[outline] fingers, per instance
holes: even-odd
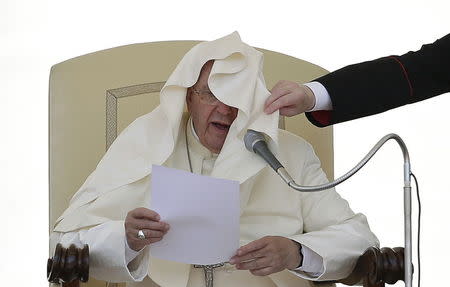
[[[139,250],[143,248],[144,246],[157,242],[161,240],[165,234],[159,231],[146,230],[142,230],[145,236],[144,240],[137,237],[137,230],[128,230],[126,236],[127,240],[130,247],[135,250]]]
[[[265,276],[273,273],[278,272],[284,269],[284,265],[280,264],[279,256],[273,252],[272,248],[267,247],[254,251],[248,253],[240,257],[235,257],[230,260],[231,264],[233,260],[237,262],[236,265],[236,269],[241,270],[248,270],[254,275],[261,276]]]
[[[265,256],[265,252],[264,248],[260,248],[262,249],[252,251],[245,253],[246,254],[240,253],[240,254],[244,254],[242,255],[241,256],[237,255],[233,256],[230,260],[230,263],[235,264],[242,263],[240,262],[250,261]],[[238,250],[238,255],[239,253],[239,251]]]
[[[249,270],[253,275],[264,276],[287,269],[293,269],[298,266],[299,258],[299,244],[287,238],[279,236],[267,236],[245,245],[238,249],[237,254],[230,259],[230,264],[236,264],[236,268],[240,270]]]
[[[160,220],[160,218],[159,214],[152,210],[145,208],[137,208],[131,211],[130,211],[128,215],[134,218],[141,219],[145,219],[149,220],[158,221]]]
[[[281,115],[286,116],[292,116],[297,114],[302,113],[314,107],[315,103],[315,97],[313,92],[307,87],[294,82],[288,81],[280,81],[271,89],[271,95],[266,99],[264,109],[265,113],[270,114],[279,109]]]
[[[139,229],[143,229],[156,230],[165,232],[170,228],[169,224],[162,221],[152,221],[143,219],[140,219],[136,220],[130,220],[130,228],[133,228],[139,230]]]
[[[145,230],[143,230],[145,237],[145,239],[138,238],[137,235],[137,231],[135,235],[134,232],[131,231],[127,233],[127,240],[131,240],[136,243],[141,243],[144,245],[145,245],[159,241],[163,239],[164,234],[157,234],[156,232]]]
[[[283,95],[274,100],[270,105],[266,106],[264,111],[269,114],[272,113],[277,110],[280,110],[280,114],[285,115],[281,112],[285,109],[290,109],[294,110],[296,107],[296,101],[297,99],[295,94],[291,93],[287,93]]]
[[[165,232],[170,228],[168,224],[160,220],[160,216],[155,211],[144,208],[138,208],[129,212],[125,220],[125,230],[138,230],[143,229],[156,230],[160,231]]]
[[[131,229],[127,231],[127,232],[130,237],[134,236],[134,237],[138,238],[137,233],[138,235],[139,230],[143,230],[142,231],[144,234],[146,239],[153,238],[161,238],[168,232],[159,231],[155,230],[143,229]]]
[[[249,270],[253,275],[260,276],[265,276],[283,270],[283,268],[279,265],[273,264],[272,259],[269,257],[264,257],[253,260],[237,264],[236,263],[236,268],[239,270]]]
[[[273,103],[281,97],[285,96],[286,94],[290,93],[290,90],[291,82],[281,80],[277,82],[271,90],[271,94],[266,100],[264,105],[266,113],[269,111],[273,112],[277,109],[273,109]]]
[[[132,217],[128,217],[125,221],[125,230],[132,233],[137,234],[138,230],[146,230],[158,232],[163,234],[167,233],[167,232],[170,228],[169,224],[162,221],[153,221],[146,219],[137,219]]]
[[[252,260],[251,260],[236,264],[236,268],[240,270],[255,270],[263,268],[270,267],[271,265],[270,259],[267,257],[262,257]]]
[[[266,253],[265,247],[267,246],[267,236],[249,243],[248,244],[241,247],[237,250],[236,255],[231,258],[230,259],[230,263],[233,264],[238,264],[243,262],[265,257]]]
[[[169,224],[162,222],[150,222],[146,227],[152,227],[157,226],[158,229],[162,226],[168,226],[159,230],[153,229],[146,229],[142,227],[138,226],[134,228],[125,228],[126,237],[128,244],[133,250],[137,251],[141,249],[147,245],[160,241],[169,230]],[[145,237],[144,239],[138,238],[138,234],[139,230],[143,231]],[[141,224],[144,225],[146,224]]]
[[[137,235],[129,234],[127,234],[127,242],[129,247],[135,251],[139,251],[140,250],[146,246],[157,242],[163,239],[161,238],[163,237],[154,237],[142,239],[137,238]]]
[[[253,241],[239,248],[237,252],[237,256],[241,257],[242,256],[247,255],[248,253],[256,251],[261,249],[265,247],[268,243],[267,237],[263,237],[263,238]]]
[[[152,210],[145,208],[136,208],[128,213],[124,223],[125,231],[127,242],[130,248],[136,251],[140,250],[147,245],[160,241],[170,228],[169,224],[159,220],[160,218],[159,214]],[[138,234],[139,230],[142,230],[146,238],[142,239],[138,238]]]

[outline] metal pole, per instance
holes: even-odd
[[[411,176],[410,165],[405,163],[404,168],[404,221],[405,251],[404,255],[405,281],[405,287],[412,287],[412,280],[413,276],[412,269],[412,237],[411,214]]]
[[[404,160],[404,237],[405,251],[404,262],[405,274],[404,281],[406,287],[412,287],[412,247],[411,224],[411,174],[409,154],[406,146],[402,139],[397,134],[388,134],[378,141],[365,157],[353,168],[347,173],[333,181],[325,184],[314,186],[301,186],[296,183],[285,169],[281,167],[276,171],[279,175],[289,186],[298,191],[305,192],[315,192],[331,188],[343,182],[360,170],[373,156],[381,147],[386,142],[391,139],[394,139],[399,145],[402,151]]]

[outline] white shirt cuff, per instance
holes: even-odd
[[[126,239],[125,237],[125,255],[126,265],[127,265],[134,259],[139,255],[144,248],[138,251],[136,251],[130,248]]]
[[[315,96],[316,101],[315,106],[311,109],[306,112],[309,112],[321,110],[333,110],[331,99],[328,92],[324,86],[319,82],[313,82],[305,83],[304,85],[311,89],[313,93]]]
[[[309,248],[303,245],[301,250],[303,257],[302,265],[298,268],[293,270],[296,271],[301,271],[307,273],[311,276],[313,277],[317,277],[321,275],[324,271],[323,260],[323,258],[315,252]]]

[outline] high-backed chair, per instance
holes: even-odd
[[[159,104],[159,92],[168,77],[182,57],[198,41],[169,41],[128,45],[100,51],[71,59],[53,66],[50,75],[49,102],[49,140],[50,194],[49,231],[50,233],[56,220],[68,206],[69,200],[93,170],[109,146],[123,129],[137,117],[149,112]],[[268,88],[272,87],[278,80],[283,79],[304,82],[328,73],[323,68],[299,59],[276,52],[260,49],[264,54],[264,74]],[[304,138],[312,144],[329,179],[333,179],[333,132],[332,127],[318,129],[312,125],[301,115],[290,118],[280,117],[280,127]],[[106,283],[90,279],[87,286],[105,286]]]

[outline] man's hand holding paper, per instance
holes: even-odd
[[[236,268],[240,270],[249,270],[254,275],[263,276],[278,272],[287,269],[293,270],[301,264],[302,258],[299,248],[301,248],[299,244],[287,238],[279,236],[267,236],[249,243],[239,248],[235,256],[231,257],[230,264],[236,264]]]
[[[136,208],[128,213],[125,222],[125,229],[126,237],[128,245],[131,249],[135,251],[139,251],[147,245],[160,241],[170,228],[169,224],[161,221],[159,214],[152,210],[144,208]],[[138,231],[142,231],[145,238],[137,238]]]

